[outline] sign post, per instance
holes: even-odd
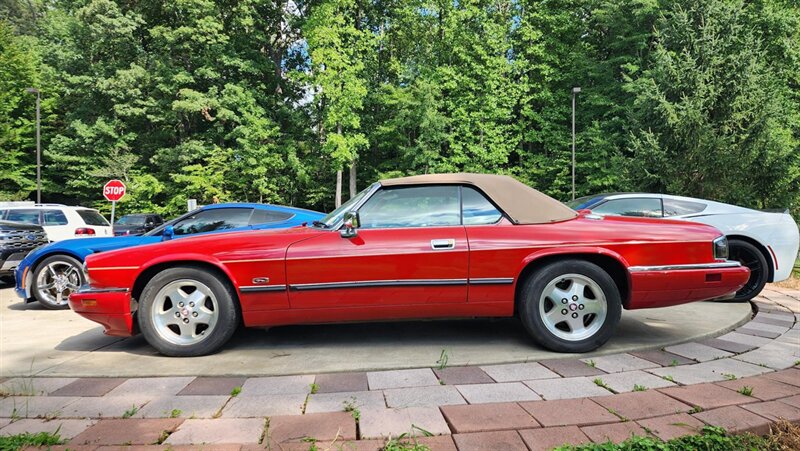
[[[125,184],[121,181],[117,179],[113,179],[106,183],[103,188],[103,194],[106,199],[112,202],[111,220],[111,224],[113,228],[115,213],[115,208],[116,202],[122,198],[126,193],[126,188]]]

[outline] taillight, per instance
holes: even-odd
[[[75,231],[75,236],[85,236],[83,235],[93,236],[96,234],[95,230],[92,228],[77,228]]]

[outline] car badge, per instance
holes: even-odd
[[[36,240],[36,236],[34,234],[30,234],[25,237],[25,238],[30,241],[34,241]]]

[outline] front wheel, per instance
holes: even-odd
[[[601,268],[593,263],[577,260],[565,260],[552,263],[538,270],[525,280],[520,299],[520,317],[526,329],[537,342],[546,348],[558,352],[579,353],[592,351],[605,343],[612,335],[621,317],[621,299],[619,291],[612,278]]]
[[[81,268],[81,263],[76,259],[66,255],[54,255],[43,260],[36,268],[33,273],[32,293],[34,298],[43,306],[49,309],[69,309],[68,298],[70,294],[78,290],[81,285],[85,283],[85,277]]]
[[[177,267],[164,270],[151,279],[142,292],[138,317],[138,324],[146,340],[161,353],[168,356],[200,356],[217,352],[231,337],[239,324],[239,313],[235,299],[235,293],[230,285],[212,272],[194,267]]]
[[[735,295],[730,301],[737,302],[743,302],[748,301],[757,296],[763,289],[767,281],[768,273],[767,260],[761,251],[751,243],[745,241],[734,239],[729,240],[729,259],[739,262],[750,270],[750,276],[748,280],[745,284]]]

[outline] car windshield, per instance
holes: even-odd
[[[571,208],[576,210],[584,208],[588,208],[591,204],[592,205],[606,197],[605,195],[590,195],[577,198],[573,200],[565,202],[565,206],[566,205]]]
[[[331,228],[340,221],[346,212],[350,210],[350,208],[364,198],[368,192],[372,189],[372,185],[360,192],[336,209],[327,215],[323,219],[314,222],[313,227]]]
[[[124,216],[117,221],[116,220],[116,224],[122,225],[141,226],[145,224],[145,216],[126,215],[128,216]]]
[[[98,211],[90,209],[78,209],[77,212],[87,225],[94,226],[111,226],[108,222]]]

